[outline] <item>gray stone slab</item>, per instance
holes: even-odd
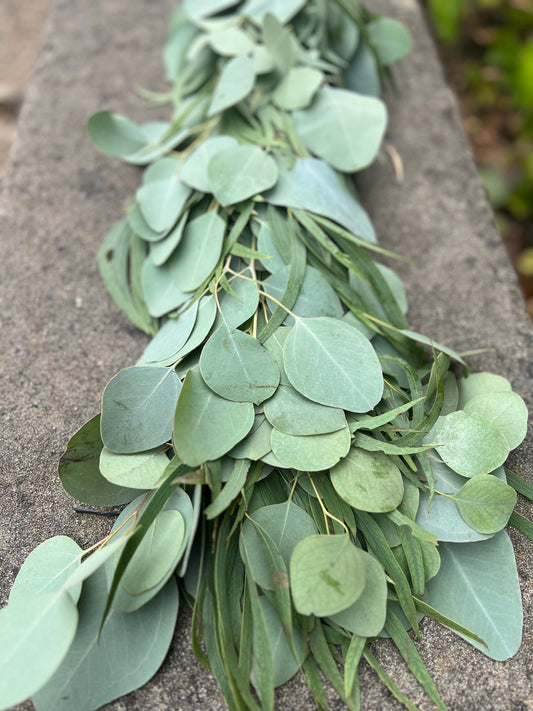
[[[1,264],[0,359],[0,507],[1,603],[5,598],[18,568],[33,546],[57,532],[71,535],[83,546],[104,535],[107,523],[75,514],[56,477],[57,462],[70,435],[99,409],[99,396],[106,382],[117,370],[133,362],[147,340],[127,323],[108,300],[97,274],[96,253],[104,235],[134,192],[140,171],[98,155],[87,141],[82,126],[90,113],[104,107],[145,119],[155,114],[133,94],[136,85],[162,89],[159,53],[172,0],[91,0],[56,0],[43,48],[26,100],[0,203]],[[403,160],[405,179],[397,183],[387,159],[364,176],[363,192],[383,244],[411,259],[397,266],[408,286],[412,327],[461,350],[491,347],[493,352],[470,359],[474,368],[504,373],[532,407],[532,331],[497,233],[458,120],[452,96],[444,83],[435,53],[415,0],[375,0],[370,6],[406,20],[415,38],[415,52],[396,71],[398,91],[389,97],[391,124],[388,140]],[[531,546],[513,534],[525,606],[524,644],[514,660],[496,664],[431,622],[422,622],[423,637],[418,646],[451,711],[479,708],[502,711],[532,708],[533,687],[532,634],[533,563]],[[213,680],[195,661],[186,640],[189,615],[184,613],[168,659],[149,686],[105,707],[119,711],[223,709],[224,705]],[[422,711],[433,708],[386,641],[375,646],[380,660]],[[384,711],[400,708],[366,668],[362,668],[363,708]],[[279,692],[278,710],[314,708],[304,684],[298,679]],[[530,436],[511,461],[514,469],[531,480],[533,456]],[[332,709],[342,708],[331,693]],[[17,708],[32,709],[30,701]]]

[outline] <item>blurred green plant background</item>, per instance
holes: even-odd
[[[442,57],[449,80],[458,96],[465,127],[471,141],[482,178],[495,211],[496,221],[518,273],[530,314],[533,318],[533,0],[427,0],[430,19],[440,44]]]

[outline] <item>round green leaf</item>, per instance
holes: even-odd
[[[340,319],[344,313],[341,301],[331,286],[317,269],[307,266],[299,295],[291,310],[296,316],[305,317],[329,317]],[[271,296],[281,301],[288,282],[290,270],[289,266],[285,266],[268,278],[263,284],[264,290]],[[293,325],[294,321],[293,317],[288,315],[284,322],[287,326]],[[272,311],[276,306],[272,304]]]
[[[511,386],[508,380],[501,376],[495,374],[484,372],[469,375],[467,378],[460,378],[457,382],[459,393],[459,399],[458,408],[463,409],[468,401],[477,396],[489,393],[494,393],[511,391]]]
[[[163,578],[167,579],[176,566],[183,551],[183,544],[185,536],[185,522],[181,513],[174,510],[164,510],[159,513],[140,543],[128,565],[121,581],[125,589],[132,595],[138,595],[156,586]]]
[[[216,303],[214,297],[210,295],[201,298],[199,302],[198,311],[196,321],[192,331],[188,339],[179,352],[175,354],[176,359],[180,359],[187,355],[197,348],[206,338],[215,320],[216,314]]]
[[[104,390],[102,408],[101,429],[102,439],[106,448],[115,453],[134,453],[156,448],[170,440],[172,429],[172,422],[181,384],[175,373],[170,369],[134,366],[123,370],[113,377]]]
[[[222,150],[212,157],[208,166],[208,177],[211,191],[222,206],[226,206],[240,202],[259,193],[266,191],[274,185],[278,177],[278,169],[275,161],[260,148],[256,146],[246,145]]]
[[[266,549],[262,541],[262,533],[270,538],[282,557],[288,570],[292,553],[296,545],[304,539],[317,533],[317,527],[310,515],[291,501],[283,503],[264,506],[251,513],[243,525],[240,541],[241,555],[244,559],[243,547],[247,548],[246,553],[250,563],[254,581],[264,589],[273,590],[279,581],[273,580]]]
[[[271,441],[272,451],[276,458],[286,467],[306,471],[319,471],[331,468],[347,455],[350,449],[351,438],[350,429],[347,425],[341,429],[332,433],[304,436],[293,436],[274,429],[271,435]]]
[[[175,413],[173,438],[175,450],[182,461],[189,466],[198,466],[207,461],[217,459],[224,455],[246,436],[253,426],[254,418],[254,405],[250,402],[233,402],[220,397],[207,386],[198,370],[191,370],[186,376]]]
[[[331,470],[331,481],[339,496],[354,508],[364,511],[375,512],[387,512],[396,509],[403,499],[404,491],[402,476],[398,468],[385,454],[378,452],[368,452],[354,446],[345,458]]]
[[[255,75],[251,61],[246,56],[238,56],[229,60],[222,70],[214,90],[210,106],[209,105],[208,116],[211,117],[216,115],[245,99],[252,90],[255,82]]]
[[[101,111],[92,115],[89,119],[87,125],[89,135],[94,145],[103,153],[109,156],[124,158],[135,153],[143,148],[147,142],[146,138],[140,127],[126,117],[105,111]]]
[[[247,0],[241,12],[258,24],[262,24],[266,14],[271,13],[278,19],[280,23],[285,24],[290,20],[302,9],[305,4],[306,0]]]
[[[404,24],[391,18],[382,17],[369,23],[367,29],[369,38],[377,52],[382,63],[387,65],[397,61],[410,53],[412,44],[410,35]]]
[[[170,318],[165,321],[145,350],[142,357],[144,362],[149,363],[163,361],[175,355],[183,346],[186,342],[194,326],[196,319],[198,307],[198,302],[196,302],[175,318]]]
[[[522,612],[521,595],[512,543],[505,532],[501,531],[490,539],[466,545],[451,543],[440,543],[441,567],[439,572],[426,586],[425,600],[440,612],[471,630],[485,641],[488,648],[463,635],[464,639],[490,657],[502,661],[514,655],[519,649],[522,636]]]
[[[173,280],[180,290],[186,292],[194,291],[209,277],[216,266],[220,257],[226,226],[225,221],[214,211],[210,211],[188,222],[185,228],[182,240],[168,261],[167,266]]]
[[[306,538],[296,545],[290,560],[290,584],[294,606],[299,613],[305,615],[313,614],[321,617],[333,615],[351,606],[363,592],[366,582],[366,572],[364,559],[361,551],[354,546],[347,535],[314,535]]]
[[[299,670],[303,661],[303,640],[301,631],[293,626],[292,630],[296,659],[283,628],[282,622],[276,609],[266,596],[262,596],[259,600],[266,623],[274,667],[274,687],[281,686],[292,678]],[[254,657],[252,663],[252,680],[257,677],[257,661],[258,657],[256,634],[253,640]]]
[[[294,112],[294,126],[299,137],[310,151],[340,171],[353,172],[368,166],[377,156],[387,123],[387,114],[385,104],[378,99],[358,94],[342,89],[323,87],[318,93],[312,105],[308,109]]]
[[[149,258],[144,261],[141,275],[143,296],[150,315],[159,318],[185,304],[189,300],[190,295],[183,292],[177,285],[167,264],[158,267]]]
[[[237,27],[227,27],[211,32],[208,37],[208,43],[212,50],[218,55],[228,57],[251,54],[255,46],[248,33]]]
[[[360,238],[375,243],[376,237],[374,229],[368,215],[360,204],[346,188],[337,172],[322,160],[309,158],[305,159],[297,159],[293,168],[287,168],[283,162],[279,161],[279,179],[275,186],[265,195],[265,199],[272,204],[306,210],[333,220]]]
[[[107,480],[117,485],[139,489],[152,489],[157,487],[169,462],[168,458],[165,453],[166,449],[154,449],[135,454],[116,454],[104,448],[100,456],[100,471]]]
[[[365,567],[366,581],[364,589],[358,599],[348,608],[332,616],[333,621],[346,630],[362,637],[373,637],[378,635],[384,627],[387,610],[387,584],[384,570],[380,564],[375,558],[364,551],[360,551]]]
[[[314,96],[318,90],[324,78],[323,72],[309,67],[293,67],[289,71],[278,85],[272,95],[272,99],[280,108],[288,111],[306,108],[311,102]]]
[[[229,452],[230,456],[236,459],[249,459],[256,462],[271,451],[271,439],[272,427],[263,415],[256,415],[253,427],[249,434]]]
[[[259,294],[257,286],[254,282],[240,278],[235,278],[230,284],[232,292],[227,292],[219,289],[218,293],[219,305],[219,312],[215,324],[217,329],[224,321],[229,328],[237,328],[253,316],[256,312],[259,301]]]
[[[346,421],[343,410],[324,406],[305,398],[290,386],[280,385],[273,396],[264,403],[264,409],[266,417],[272,426],[288,435],[317,435],[336,431],[345,427]]]
[[[435,428],[435,448],[445,463],[453,470],[462,476],[470,478],[479,474],[486,474],[496,469],[504,463],[509,453],[509,447],[507,441],[502,433],[486,419],[475,413],[470,415],[462,411],[456,411],[440,419]]]
[[[152,677],[160,666],[168,651],[173,634],[178,610],[178,593],[175,580],[171,579],[158,595],[141,608],[133,612],[122,614],[115,613],[110,616],[100,634],[100,626],[108,593],[105,572],[101,569],[88,579],[84,585],[79,605],[80,620],[76,635],[65,659],[53,677],[32,699],[37,711],[93,711],[143,685]]]
[[[81,564],[82,549],[70,538],[66,536],[55,536],[44,541],[33,550],[24,562],[18,573],[11,589],[9,599],[10,603],[20,598],[38,594],[58,591],[74,570]],[[74,603],[77,603],[81,590],[81,584],[68,589]]]
[[[353,412],[366,412],[374,408],[381,398],[383,391],[383,378],[380,363],[370,342],[352,326],[342,321],[330,318],[299,318],[289,334],[285,343],[284,354],[285,371],[293,387],[310,400]]]
[[[465,404],[464,411],[470,415],[476,413],[483,417],[496,427],[504,436],[511,450],[517,447],[524,439],[527,433],[528,415],[527,407],[521,397],[513,392],[499,392],[479,395],[471,399]]]
[[[151,242],[149,253],[150,259],[155,266],[161,266],[167,262],[181,240],[183,236],[184,229],[187,223],[190,211],[186,211],[181,217],[176,225],[163,239],[156,242]]]
[[[41,688],[56,671],[61,664],[70,647],[75,635],[78,622],[78,613],[72,598],[67,591],[62,592],[49,592],[28,596],[22,595],[0,610],[0,638],[3,642],[0,646],[0,707],[4,709],[10,708],[30,697]]]
[[[68,442],[66,451],[59,462],[59,475],[63,488],[73,497],[81,502],[95,506],[113,506],[127,503],[142,492],[128,488],[114,485],[102,476],[99,467],[99,461],[103,445],[100,433],[100,423],[101,417],[99,413],[84,425]]]
[[[128,214],[128,221],[131,228],[141,239],[151,243],[155,243],[161,240],[165,236],[166,232],[156,232],[150,227],[143,216],[139,206],[136,204]]]
[[[516,503],[517,496],[515,490],[503,481],[491,475],[479,475],[469,479],[466,483],[454,496],[454,500],[463,519],[473,529],[484,534],[493,534],[503,529],[507,523]]]
[[[279,383],[279,369],[267,350],[254,337],[239,330],[230,328],[224,323],[210,338],[203,348],[200,360],[201,374],[206,384],[219,395],[229,400],[240,402],[252,402],[257,404],[270,397],[275,391]]]
[[[416,518],[416,523],[426,530],[435,535],[439,541],[456,542],[472,542],[485,539],[489,536],[479,532],[470,527],[461,516],[454,499],[435,494],[431,500],[428,493],[420,492],[420,501]],[[453,471],[442,462],[431,460],[431,465],[435,480],[435,487],[438,492],[455,495],[465,483],[464,478]],[[503,466],[496,470],[491,475],[500,479],[505,483],[505,474]]]
[[[180,180],[179,175],[175,174],[168,178],[160,180],[154,180],[144,184],[137,192],[136,197],[143,216],[150,227],[157,233],[163,233],[172,227],[181,213],[192,190]]]
[[[186,184],[195,189],[205,193],[210,193],[210,184],[208,178],[208,166],[209,162],[214,155],[222,150],[234,147],[238,145],[236,140],[230,136],[223,135],[221,136],[210,136],[195,149],[186,160],[180,174],[180,179]]]
[[[185,560],[186,548],[189,540],[194,536],[193,507],[190,499],[183,489],[179,488],[174,491],[162,510],[178,512],[183,518],[185,525],[185,535],[175,554],[178,559]],[[131,595],[120,581],[113,603],[113,613],[131,612],[140,608],[159,593],[172,573],[170,566],[164,577],[153,587],[139,594]],[[140,507],[139,515],[143,511],[150,499],[145,496],[140,496],[122,511],[112,528],[115,532]],[[107,560],[105,568],[107,579],[108,589],[111,584],[117,563],[122,550],[118,550],[114,557]],[[103,550],[109,547],[108,543]]]

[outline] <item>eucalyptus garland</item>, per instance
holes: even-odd
[[[106,238],[99,256],[101,274],[112,297],[133,323],[153,337],[138,362],[115,375],[103,392],[102,412],[74,434],[58,467],[62,484],[73,497],[91,506],[125,506],[108,536],[85,551],[64,535],[39,544],[22,566],[0,618],[0,708],[6,709],[32,696],[37,711],[91,711],[147,682],[163,662],[173,634],[179,599],[193,606],[192,644],[198,659],[214,673],[230,710],[274,710],[274,689],[301,671],[320,710],[327,708],[324,678],[350,709],[361,709],[358,665],[363,658],[402,704],[415,709],[380,665],[368,645],[377,637],[389,636],[437,708],[446,708],[412,641],[423,616],[433,617],[496,660],[515,654],[521,641],[522,608],[513,550],[504,528],[510,522],[531,538],[532,525],[513,511],[518,492],[530,497],[533,487],[502,467],[509,453],[525,439],[527,418],[526,406],[504,377],[487,373],[469,374],[461,356],[408,329],[406,296],[399,276],[379,259],[393,256],[377,245],[374,230],[349,177],[376,159],[386,127],[387,111],[378,95],[392,63],[409,51],[409,35],[397,21],[377,17],[349,0],[185,0],[173,14],[164,59],[171,91],[150,98],[173,107],[170,121],[139,124],[103,110],[89,120],[89,134],[100,151],[146,168],[133,205]]]

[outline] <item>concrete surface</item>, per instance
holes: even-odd
[[[56,0],[44,45],[23,106],[18,137],[4,183],[0,209],[1,261],[0,358],[0,508],[1,603],[5,601],[15,573],[29,551],[45,538],[61,532],[72,536],[83,546],[104,534],[107,522],[75,514],[56,477],[57,462],[70,435],[99,409],[99,394],[113,373],[136,360],[145,341],[112,306],[97,275],[96,252],[106,230],[113,224],[137,186],[140,171],[96,154],[85,136],[84,123],[90,113],[104,107],[146,120],[155,114],[134,95],[135,85],[162,88],[159,52],[173,0]],[[415,0],[376,0],[369,6],[407,20],[415,39],[415,52],[396,72],[398,92],[390,97],[391,127],[388,140],[404,160],[405,181],[397,184],[387,160],[364,176],[364,194],[383,244],[399,251],[413,261],[397,267],[408,283],[412,327],[461,350],[492,346],[492,353],[471,359],[472,366],[505,374],[532,407],[532,331],[459,124],[452,96],[443,83],[441,72]],[[423,622],[423,640],[417,645],[451,711],[520,711],[533,708],[532,546],[514,535],[525,608],[524,645],[509,663],[495,663],[431,622]],[[117,711],[218,711],[225,708],[213,679],[194,661],[187,639],[188,615],[183,613],[169,658],[150,685],[105,707]],[[377,644],[378,657],[422,711],[433,708],[387,642]],[[362,667],[363,709],[387,711],[400,708],[367,668]],[[279,692],[277,709],[305,711],[314,707],[302,681],[297,679]],[[532,448],[531,436],[510,464],[531,480]],[[331,709],[343,709],[331,693]],[[29,711],[33,706],[28,702],[17,708]]]

